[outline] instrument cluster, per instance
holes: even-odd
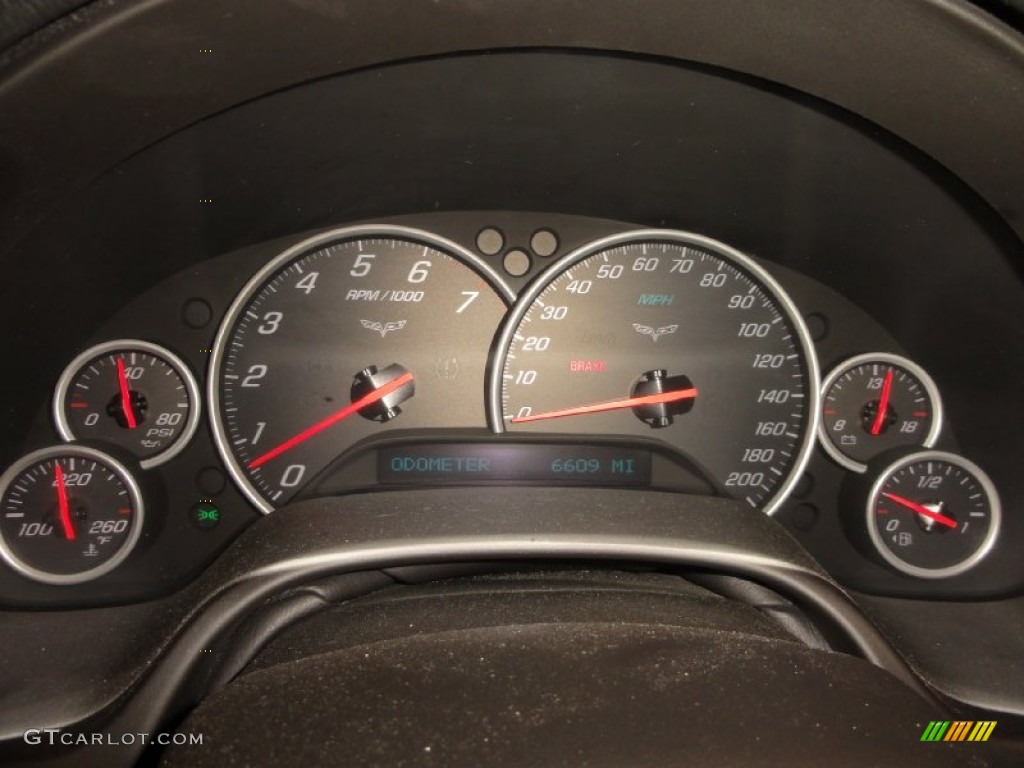
[[[643,228],[602,220],[543,214],[427,214],[327,230],[222,256],[163,282],[117,314],[63,370],[21,458],[0,477],[0,597],[5,603],[61,606],[143,599],[185,583],[261,514],[286,513],[288,504],[317,496],[423,487],[509,485],[619,487],[736,498],[780,520],[835,575],[852,587],[893,594],[968,594],[976,585],[964,576],[984,562],[996,544],[1002,515],[998,491],[980,466],[960,456],[934,379],[856,306],[814,280],[701,233]]]

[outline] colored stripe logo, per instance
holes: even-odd
[[[937,741],[956,742],[970,741],[977,742],[983,742],[989,739],[997,723],[996,721],[931,721],[926,728],[921,736],[920,741],[939,742]]]

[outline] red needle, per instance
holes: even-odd
[[[76,537],[76,533],[71,520],[68,497],[63,472],[59,463],[55,463],[55,481],[58,495],[60,520],[66,539],[72,542]]]
[[[248,468],[254,469],[302,443],[324,430],[367,407],[413,381],[413,375],[410,371],[370,392],[358,400],[348,405],[289,439],[250,462]]]
[[[933,511],[924,506],[910,500],[887,492],[882,492],[883,496],[913,511],[936,521],[950,528],[956,528],[957,524],[952,518]]]
[[[511,423],[519,423],[584,414],[630,408],[638,406],[662,404],[696,397],[698,393],[697,388],[689,388],[680,390],[670,391],[643,396],[623,398],[559,410],[512,418]]]
[[[880,434],[885,418],[890,398],[891,388],[893,377],[893,370],[891,367],[887,372],[884,381],[880,400],[876,416],[870,430],[871,435],[876,436]]]
[[[137,422],[132,408],[129,388],[123,358],[117,358],[117,369],[122,409],[125,416],[128,428],[133,429],[137,427]]]

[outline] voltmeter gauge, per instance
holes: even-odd
[[[937,387],[925,371],[908,359],[889,353],[870,353],[851,358],[837,366],[825,379],[822,386],[822,416],[819,428],[819,440],[827,453],[844,468],[864,473],[870,460],[888,450],[903,447],[933,447],[941,429],[942,407]]]
[[[878,476],[869,493],[866,509],[866,524],[871,543],[883,559],[897,570],[916,577],[932,579],[949,577],[965,572],[981,561],[991,549],[997,537],[1000,524],[1000,502],[992,481],[977,465],[955,454],[936,451],[924,451],[905,456],[887,466]]]
[[[130,452],[139,459],[143,468],[149,468],[166,462],[181,451],[194,433],[199,420],[200,402],[197,384],[186,364],[170,351],[151,343],[138,340],[116,340],[90,348],[74,359],[65,370],[58,383],[53,403],[54,417],[59,432],[65,440],[98,440],[111,443]]]
[[[88,446],[62,445],[30,453],[10,467],[0,478],[0,557],[12,568],[28,578],[47,584],[70,585],[94,579],[111,571],[128,556],[139,539],[144,515],[143,501],[138,485],[127,468],[109,455]]]

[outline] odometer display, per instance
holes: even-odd
[[[806,461],[818,412],[818,367],[804,324],[783,289],[749,257],[708,238],[673,231],[647,230],[608,237],[566,256],[535,283],[506,323],[498,346],[499,360],[490,377],[490,417],[494,430],[630,435],[661,439],[702,466],[731,495],[771,513],[785,497]]]
[[[413,444],[383,447],[378,454],[378,475],[381,483],[399,485],[488,485],[510,483],[533,485],[632,486],[648,486],[651,481],[652,452],[643,448],[608,445],[573,445],[540,442],[520,443],[501,440],[495,442],[435,443]]]
[[[248,282],[229,310],[215,343],[209,387],[214,432],[222,455],[239,487],[265,513],[288,502],[323,469],[358,441],[391,429],[486,426],[483,393],[487,351],[506,308],[508,290],[487,266],[455,244],[420,231],[399,227],[377,226],[342,229],[304,241],[274,259]]]

